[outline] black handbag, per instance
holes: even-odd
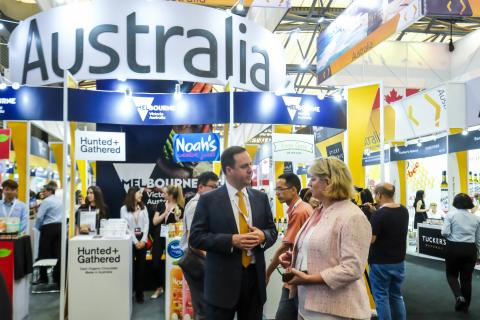
[[[183,273],[189,276],[194,279],[203,280],[204,276],[205,257],[201,256],[193,251],[191,248],[188,248],[183,256],[179,259],[178,264],[182,269]]]

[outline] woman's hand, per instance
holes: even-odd
[[[290,271],[294,274],[294,277],[287,283],[290,285],[302,285],[311,283],[310,275],[307,274],[307,273],[297,270],[294,268],[293,267]]]
[[[292,260],[292,252],[290,251],[286,251],[286,252],[279,256],[279,261],[283,268],[287,268],[290,267]]]

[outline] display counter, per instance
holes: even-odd
[[[79,235],[69,241],[68,270],[69,296],[68,301],[69,319],[75,320],[92,319],[90,320],[119,319],[130,320],[132,311],[132,242],[130,236],[113,239],[90,235]]]
[[[29,294],[29,279],[28,275],[32,273],[32,253],[30,241],[30,236],[24,236],[18,237],[0,236],[0,274],[5,284],[13,311],[13,320],[18,320],[23,319],[28,316]]]

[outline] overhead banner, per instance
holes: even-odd
[[[174,136],[173,141],[174,159],[178,162],[203,162],[220,161],[220,138],[218,134],[212,133],[199,133],[197,134],[178,134]]]
[[[274,134],[272,136],[272,156],[274,161],[296,162],[305,163],[309,163],[315,159],[315,150],[314,137],[313,135],[297,134]]]
[[[107,161],[125,161],[125,132],[112,132],[90,131],[75,130],[75,159],[80,160]]]
[[[98,0],[97,1],[76,3],[56,7],[23,20],[11,34],[9,42],[9,59],[11,80],[24,84],[44,85],[63,81],[63,70],[67,69],[77,81],[119,78],[134,79],[178,80],[226,85],[229,80],[232,87],[253,91],[273,91],[285,87],[286,67],[282,43],[267,29],[244,17],[213,8],[167,1]]]
[[[390,157],[391,161],[407,160],[412,159],[416,159],[430,157],[445,154],[447,153],[447,137],[442,137],[435,140],[423,142],[420,147],[416,144],[412,144],[407,146],[398,146],[398,151],[396,151],[392,148],[390,153]]]
[[[432,16],[463,17],[480,17],[480,1],[476,0],[425,0],[425,12],[427,16]]]
[[[317,40],[317,83],[319,84],[330,77],[392,35],[403,30],[418,20],[423,16],[421,0],[357,0],[344,10],[319,36]]]
[[[344,154],[342,144],[342,142],[337,142],[337,143],[327,146],[326,145],[327,156],[330,157],[335,157],[341,160],[342,161],[344,161]]]
[[[426,91],[423,91],[397,102],[392,103],[392,106],[395,111],[395,140],[402,140],[427,135],[446,130],[447,126],[447,106],[448,102],[447,91],[447,87],[443,85]]]
[[[346,129],[346,101],[337,102],[331,97],[327,97],[321,100],[315,95],[292,95],[278,96],[272,93],[239,92],[234,95],[234,121],[238,123],[284,124],[289,124],[317,126]]]
[[[480,131],[476,130],[477,131],[472,131],[467,134],[469,135],[458,134],[448,136],[448,145],[449,153],[459,152],[469,150],[480,149]]]
[[[112,124],[141,125],[173,125],[219,123],[229,123],[229,93],[189,94],[136,94],[129,96],[120,92],[81,90],[70,89],[69,94],[69,120],[73,121]]]
[[[34,120],[57,121],[63,121],[63,94],[61,88],[39,87],[22,87],[15,91],[12,87],[8,87],[4,90],[0,90],[0,120]]]
[[[363,156],[362,162],[362,166],[366,167],[367,166],[377,165],[381,164],[380,155],[380,151],[376,152],[373,152],[369,154]],[[385,163],[390,162],[390,154],[391,150],[390,149],[384,151],[384,161]]]

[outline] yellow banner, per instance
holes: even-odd
[[[275,209],[276,207],[275,213],[275,217],[278,219],[283,219],[284,217],[283,204],[279,202],[277,197],[275,195],[275,203],[276,201]],[[281,174],[282,176],[284,169],[284,162],[274,162],[275,176],[275,184],[276,186],[276,181]]]
[[[63,189],[65,187],[62,185],[63,181],[63,143],[51,143],[50,146],[51,148],[56,162],[57,168],[59,175],[61,188]]]
[[[27,191],[29,188],[30,183],[29,182],[30,172],[28,167],[27,169],[27,162],[29,154],[29,150],[27,150],[27,144],[29,137],[28,128],[29,124],[26,122],[12,122],[8,121],[8,126],[11,130],[11,136],[13,147],[15,151],[15,159],[17,168],[18,178],[18,199],[23,202],[28,204],[30,199],[27,199]]]
[[[365,147],[365,139],[367,134],[368,122],[370,118],[372,109],[379,88],[379,84],[348,89],[348,100],[347,117],[348,133],[347,154],[348,158],[346,160],[352,174],[353,182],[355,186],[365,187],[365,170],[362,164],[363,155]]]

